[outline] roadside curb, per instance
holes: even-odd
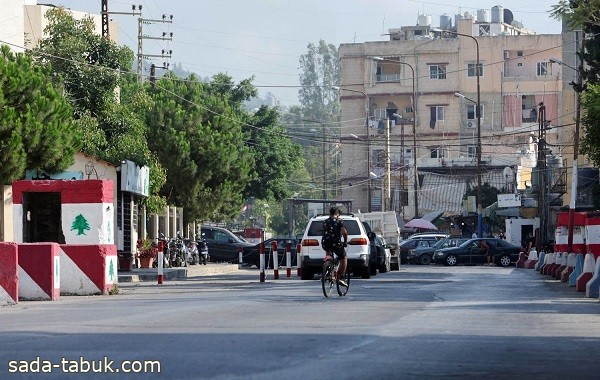
[[[186,278],[190,277],[205,276],[224,274],[236,272],[238,271],[238,264],[224,264],[210,263],[207,265],[197,265],[188,267],[174,268],[165,268],[163,272],[163,279],[165,280]],[[158,281],[158,273],[156,268],[135,268],[128,272],[118,272],[118,282],[121,283],[135,282]]]

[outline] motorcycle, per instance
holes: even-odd
[[[205,266],[209,261],[210,259],[208,247],[208,243],[206,241],[202,240],[198,240],[196,243],[199,254],[199,263],[201,263]]]
[[[199,264],[199,254],[197,244],[193,241],[190,240],[187,245],[188,254],[187,257],[187,264],[190,265],[195,265]]]
[[[187,249],[182,239],[179,235],[177,238],[173,239],[169,242],[170,254],[170,263],[171,267],[175,267],[186,266],[187,264],[186,260],[187,256]]]

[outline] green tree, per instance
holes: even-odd
[[[81,135],[73,124],[71,107],[61,93],[60,82],[54,83],[48,78],[52,77],[50,68],[34,64],[31,58],[21,53],[13,54],[7,46],[2,46],[0,53],[0,142],[0,183],[8,183],[23,176],[26,169],[35,169],[47,171],[60,171],[73,163],[73,157],[81,145]]]
[[[581,93],[581,99],[583,134],[580,140],[581,148],[581,153],[585,154],[595,165],[600,166],[600,119],[597,118],[600,114],[600,26],[600,1],[596,0],[561,0],[557,5],[553,6],[551,14],[556,18],[563,19],[573,29],[582,29],[586,37],[583,41],[583,53],[579,50],[577,54],[584,64],[580,71],[582,86],[572,83],[574,90]],[[576,45],[570,49],[579,49]]]
[[[501,191],[495,187],[492,186],[487,182],[482,185],[481,191],[482,199],[481,203],[483,208],[485,208],[491,205],[497,201],[497,195],[501,193]],[[467,199],[468,196],[473,196],[477,197],[478,193],[478,188],[476,186],[466,191],[465,195],[464,195],[463,199]]]

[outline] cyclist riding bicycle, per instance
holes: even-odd
[[[345,248],[347,246],[348,234],[343,222],[339,217],[340,213],[339,209],[336,207],[331,207],[330,212],[330,217],[323,221],[323,236],[321,242],[322,247],[328,255],[333,251],[339,259],[340,264],[335,278],[343,287],[348,285],[341,279],[346,270],[347,264],[347,258]]]

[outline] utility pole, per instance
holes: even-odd
[[[138,5],[137,10],[135,5],[132,5],[132,12],[108,12],[108,0],[101,0],[101,6],[102,28],[102,37],[109,40],[109,15],[112,14],[130,15],[134,16],[138,15],[141,16],[142,5]],[[135,11],[138,10],[138,12]]]
[[[386,120],[385,144],[386,148],[385,153],[385,163],[384,186],[384,194],[383,211],[391,211],[391,165],[390,142],[390,121],[389,116]]]
[[[143,34],[143,25],[153,23],[172,23],[173,15],[167,16],[163,14],[161,19],[148,19],[138,18],[138,42],[137,65],[137,72],[138,82],[142,82],[143,62],[144,58],[155,57],[163,58],[167,59],[171,58],[172,50],[162,50],[162,53],[158,55],[143,54],[143,40],[146,39],[168,41],[172,41],[173,32],[169,33],[163,32],[162,37],[157,37],[147,36]]]
[[[537,165],[538,169],[538,187],[539,191],[538,198],[538,214],[540,218],[540,232],[537,241],[536,249],[540,252],[542,244],[547,241],[547,227],[548,211],[546,195],[547,189],[546,166],[546,130],[545,107],[542,101],[539,105],[538,120],[539,131],[538,132],[538,161]]]

